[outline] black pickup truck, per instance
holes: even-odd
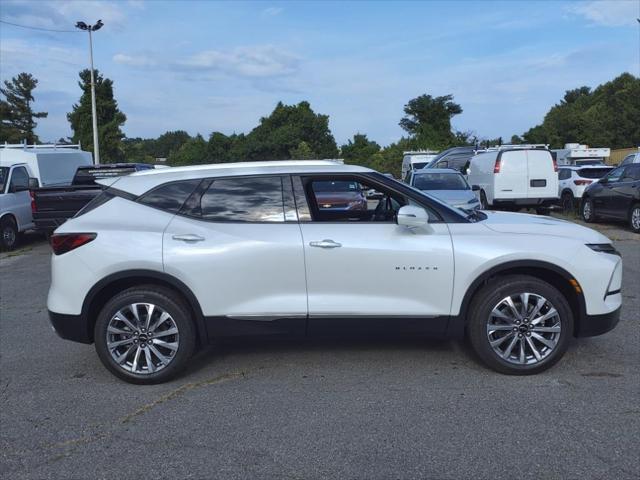
[[[72,217],[99,193],[104,188],[94,180],[125,175],[141,170],[152,169],[153,165],[138,163],[117,163],[83,166],[78,168],[70,185],[52,186],[32,189],[32,212],[36,230],[49,234],[68,219]]]

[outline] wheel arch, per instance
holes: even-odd
[[[576,198],[576,197],[573,192],[570,188],[564,188],[561,193],[560,197],[568,193],[569,194],[573,197],[571,198]],[[577,198],[579,198],[578,196]]]
[[[521,261],[511,261],[493,267],[480,274],[467,289],[462,301],[459,314],[451,326],[450,333],[455,336],[462,336],[466,327],[469,306],[476,293],[490,280],[497,277],[516,274],[527,275],[543,280],[558,289],[567,299],[574,315],[574,336],[580,329],[580,323],[586,314],[586,306],[583,293],[577,281],[571,274],[564,269],[552,263],[535,260],[523,260]],[[571,281],[575,282],[575,287]]]
[[[136,269],[111,274],[97,282],[89,291],[83,303],[81,315],[87,325],[87,329],[93,341],[93,331],[97,316],[100,310],[110,298],[128,288],[139,285],[157,285],[170,289],[179,295],[185,302],[191,313],[196,328],[197,340],[200,345],[206,344],[208,340],[205,326],[203,313],[196,297],[191,290],[181,281],[169,274],[162,272],[151,270]]]
[[[7,212],[0,214],[0,222],[4,221],[6,219],[10,219],[15,223],[17,227],[19,227],[18,223],[17,218],[12,212],[8,211]]]

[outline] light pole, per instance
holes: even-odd
[[[92,127],[93,133],[94,155],[94,164],[100,164],[98,137],[97,116],[96,109],[95,86],[93,59],[92,36],[92,32],[100,29],[103,25],[102,21],[99,19],[95,25],[89,25],[84,22],[80,21],[76,23],[76,27],[89,33],[90,59],[90,70],[92,113]]]

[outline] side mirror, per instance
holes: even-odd
[[[39,182],[37,178],[30,177],[29,180],[28,186],[30,190],[39,188]]]
[[[477,185],[472,185],[471,190],[475,192],[475,191],[479,191],[480,189],[481,188]]]
[[[429,216],[425,209],[421,207],[409,205],[407,205],[400,208],[397,215],[397,224],[411,228],[422,227],[427,225],[429,220]]]

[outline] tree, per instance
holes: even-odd
[[[405,116],[400,121],[400,126],[415,140],[419,148],[441,149],[446,148],[456,143],[456,136],[452,131],[451,118],[463,112],[461,106],[453,102],[453,95],[434,97],[425,94],[411,100],[404,107]]]
[[[303,160],[316,159],[318,156],[311,148],[307,142],[301,141],[298,146],[290,150],[290,159]]]
[[[586,86],[566,91],[563,99],[549,110],[542,123],[528,130],[523,136],[525,141],[531,143],[548,143],[553,148],[559,148],[568,143],[584,143],[589,145],[616,148],[622,148],[640,145],[640,79],[628,73],[624,73],[611,81],[603,84],[592,90]]]
[[[107,164],[124,160],[124,146],[122,142],[124,135],[121,129],[126,120],[126,116],[119,110],[117,102],[114,98],[113,81],[99,74],[98,70],[94,70],[99,145],[101,161]],[[82,91],[82,95],[78,104],[74,104],[72,112],[68,113],[67,117],[73,131],[73,143],[80,142],[85,149],[93,151],[91,95],[90,78],[90,69],[85,69],[79,73],[81,81],[78,83]]]
[[[36,124],[35,119],[47,117],[48,112],[34,112],[31,105],[34,100],[33,91],[39,82],[32,75],[24,72],[8,81],[4,80],[4,88],[0,87],[0,92],[5,99],[0,98],[0,141],[5,142],[17,143],[25,140],[32,145],[38,141],[38,137],[35,133]]]
[[[210,163],[210,159],[208,155],[208,144],[200,134],[198,134],[182,145],[178,151],[172,152],[168,158],[168,163],[173,166],[203,164]]]
[[[156,139],[153,142],[150,149],[154,158],[168,158],[172,152],[176,152],[187,142],[191,139],[190,135],[185,131],[181,130],[175,131],[168,131],[161,135]]]
[[[353,140],[348,140],[348,143],[341,146],[340,151],[341,158],[343,158],[346,163],[362,165],[368,165],[368,163],[374,155],[380,151],[380,145],[373,141],[370,141],[365,134],[358,133],[353,136]]]
[[[326,115],[316,114],[311,108],[309,102],[303,101],[296,105],[285,105],[280,101],[269,116],[260,119],[260,124],[246,136],[244,146],[247,160],[276,160],[291,159],[292,151],[296,151],[301,142],[305,142],[318,158],[335,158],[338,154],[337,146],[328,124],[330,118]]]

